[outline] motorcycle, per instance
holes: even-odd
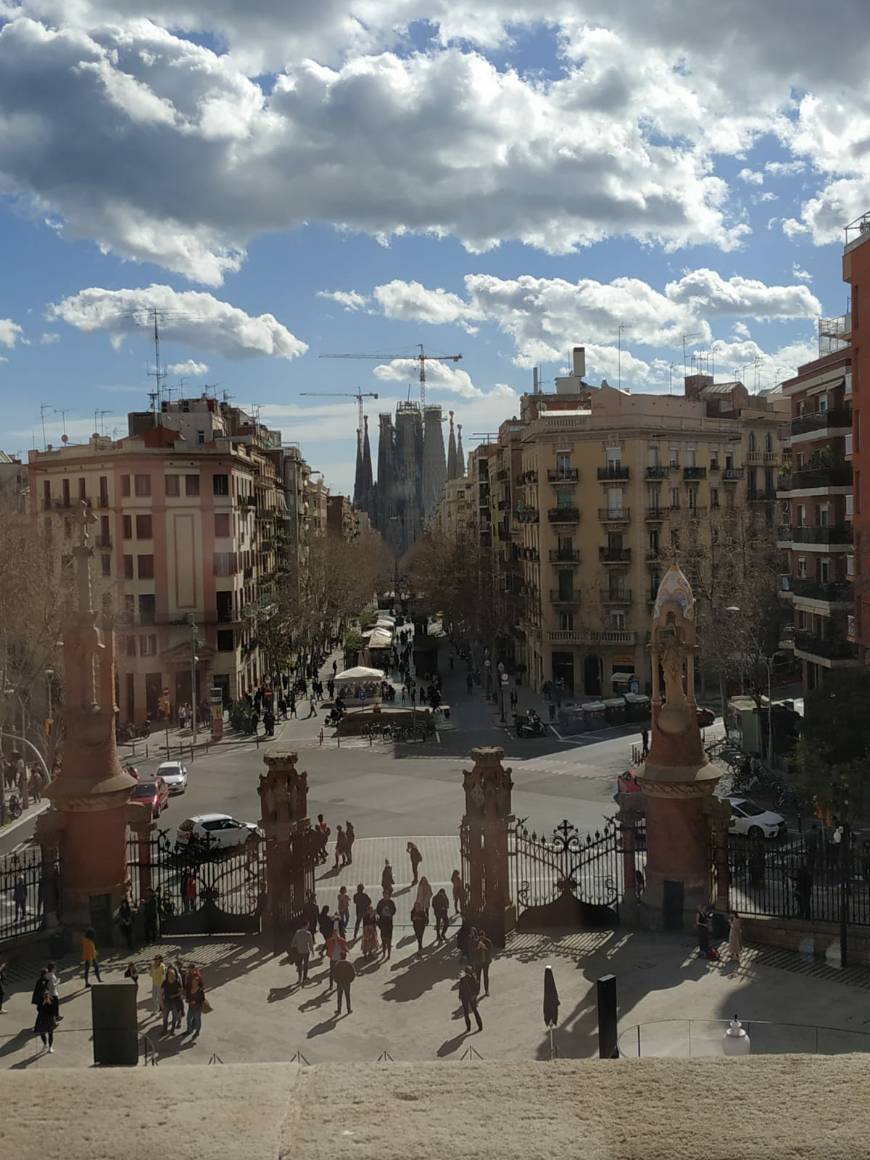
[[[514,718],[515,731],[518,738],[531,737],[543,737],[545,734],[545,727],[543,722],[540,718],[533,710],[523,715],[515,714]]]

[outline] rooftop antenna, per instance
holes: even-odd
[[[626,325],[622,323],[618,323],[618,339],[617,343],[618,349],[618,388],[621,389],[621,364],[622,338],[623,334],[626,329]]]
[[[159,425],[157,405],[158,395],[157,391],[148,392],[148,397],[150,401],[150,406],[154,419],[154,425],[155,427]]]
[[[166,370],[161,371],[160,357],[159,312],[157,307],[148,308],[148,313],[153,324],[153,337],[155,352],[155,371],[149,372],[149,376],[156,378],[156,392],[157,402],[159,405],[161,393],[161,383],[166,377]],[[155,406],[155,413],[159,408]]]
[[[682,334],[684,376],[688,373],[688,344],[703,337],[700,332],[689,334]]]
[[[672,396],[673,381],[673,377],[674,363],[670,362],[668,365],[668,394]]]
[[[66,416],[70,413],[70,409],[65,409],[53,408],[54,412],[61,414],[62,418],[62,429],[63,427],[62,436],[65,438],[67,434],[66,429]]]
[[[40,403],[40,412],[43,440],[43,450],[47,450],[47,444],[45,422],[45,412],[51,409],[51,405],[46,403]]]
[[[94,431],[97,432],[104,433],[103,430],[104,424],[103,417],[111,413],[111,410],[97,409],[94,413]]]

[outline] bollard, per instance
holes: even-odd
[[[618,1058],[617,1035],[617,1003],[616,980],[615,975],[609,974],[600,977],[596,982],[599,1038],[599,1058],[604,1059]]]

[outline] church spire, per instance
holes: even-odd
[[[456,445],[454,426],[454,413],[451,409],[449,412],[449,434],[447,464],[447,476],[448,480],[454,480],[457,476],[457,468]]]
[[[464,478],[466,473],[466,468],[462,443],[462,424],[457,424],[457,430],[458,434],[456,452],[456,463],[457,467],[456,478]]]

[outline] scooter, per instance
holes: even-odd
[[[529,737],[541,737],[545,735],[545,725],[535,711],[530,711],[525,715],[514,714],[514,720],[516,735],[518,738]]]

